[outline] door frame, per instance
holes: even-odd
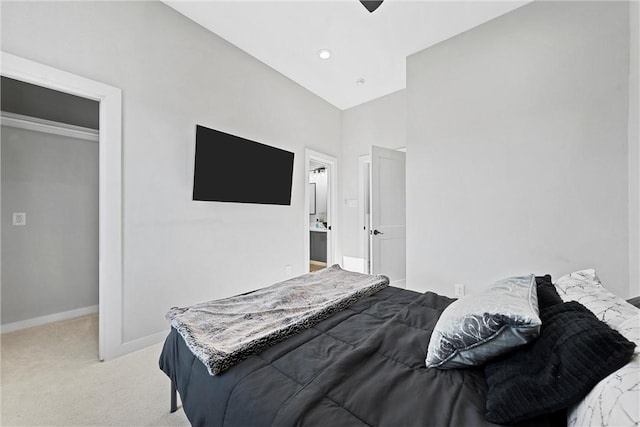
[[[94,100],[99,102],[99,268],[99,323],[98,356],[100,360],[109,360],[124,353],[122,335],[122,264],[122,115],[122,98],[121,89],[1,51],[0,74],[13,79]]]
[[[304,267],[303,271],[309,272],[310,260],[310,237],[309,214],[309,206],[310,194],[308,185],[310,165],[312,161],[321,164],[326,167],[327,173],[327,187],[328,191],[327,204],[327,221],[331,229],[327,234],[327,267],[336,264],[340,264],[337,245],[338,239],[338,214],[337,210],[338,206],[338,162],[337,158],[332,156],[309,149],[305,149],[304,186],[305,190],[304,223],[304,253]]]

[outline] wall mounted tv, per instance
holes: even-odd
[[[247,203],[282,205],[291,205],[291,198],[294,153],[252,141],[222,132],[197,125],[194,176],[193,200]]]

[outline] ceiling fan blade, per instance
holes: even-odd
[[[382,4],[383,0],[360,0],[360,1],[365,8],[371,13],[373,12]]]

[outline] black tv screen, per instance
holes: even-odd
[[[282,205],[290,205],[291,199],[294,153],[259,143],[243,138],[197,125],[194,176],[193,200],[247,203]]]

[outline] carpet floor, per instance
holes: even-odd
[[[190,426],[181,408],[174,414],[169,413],[170,399],[170,381],[157,365],[162,344],[158,344],[108,362],[100,362],[97,358],[98,318],[93,315],[0,335],[0,402],[1,426]]]

